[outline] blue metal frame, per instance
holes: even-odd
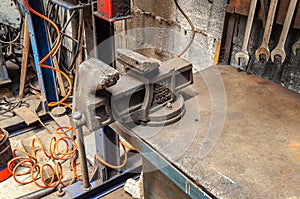
[[[53,70],[41,68],[39,65],[40,60],[49,53],[50,49],[51,50],[47,32],[46,25],[44,20],[32,14],[29,14],[28,10],[26,10],[26,14],[32,17],[28,17],[28,24],[30,32],[31,44],[33,51],[34,59],[37,70],[38,76],[39,81],[42,92],[42,94],[48,102],[55,102],[59,100],[57,90],[55,73]],[[38,0],[28,0],[29,5],[34,9],[42,14],[44,13],[43,8],[42,1]],[[53,66],[52,60],[50,57],[45,63],[46,65]]]

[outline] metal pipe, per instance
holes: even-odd
[[[81,169],[83,177],[83,182],[84,188],[87,192],[89,190],[91,186],[89,180],[89,175],[88,171],[86,155],[84,141],[83,129],[82,128],[83,124],[85,124],[85,121],[83,116],[82,113],[78,112],[74,112],[76,113],[73,113],[73,119],[75,126],[76,130],[76,134],[78,142],[78,148],[80,161]]]
[[[82,127],[80,127],[76,130],[78,141],[78,147],[80,160],[82,173],[83,175],[83,182],[85,190],[90,188],[89,177],[87,163],[86,154],[85,150],[83,134]]]

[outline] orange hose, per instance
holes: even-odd
[[[56,42],[54,46],[46,56],[39,62],[39,66],[43,68],[53,70],[60,73],[67,79],[69,86],[69,90],[67,94],[64,98],[57,102],[51,102],[47,105],[50,107],[54,107],[60,105],[66,106],[71,109],[72,109],[72,107],[64,102],[71,96],[72,92],[72,83],[69,77],[62,71],[61,70],[48,65],[44,64],[56,51],[58,48],[61,41],[61,36],[60,31],[57,25],[51,20],[45,16],[41,14],[32,8],[31,7],[28,3],[27,0],[24,0],[24,4],[29,11],[35,15],[43,19],[52,25],[55,30],[56,30],[57,34],[57,38]]]
[[[32,140],[32,154],[29,153],[21,149],[14,149],[13,153],[15,157],[8,163],[8,168],[11,174],[12,173],[15,180],[17,182],[20,184],[28,184],[34,182],[38,187],[43,188],[52,188],[57,186],[60,184],[64,186],[71,185],[76,179],[81,180],[78,176],[76,172],[76,165],[75,160],[71,159],[77,154],[77,146],[74,140],[67,136],[65,136],[58,139],[56,137],[52,137],[49,148],[50,154],[48,154],[41,142],[37,137]],[[36,148],[35,143],[38,143],[40,148],[44,155],[50,159],[55,160],[71,160],[73,170],[73,176],[71,182],[67,185],[63,183],[62,178],[63,178],[62,171],[62,167],[60,162],[56,162],[54,169],[50,164],[39,165],[37,162],[37,152]],[[47,183],[43,176],[43,171],[48,167],[51,171],[51,179],[49,183]],[[29,181],[23,182],[17,179],[17,176],[23,176],[28,174],[31,173],[31,180]],[[66,143],[66,151],[63,152],[57,148],[58,144],[62,141]],[[30,167],[25,172],[19,173],[17,171],[19,167]],[[67,139],[71,140],[74,150],[69,151],[69,145]],[[18,152],[25,154],[28,157],[16,157]],[[36,179],[40,176],[43,185],[39,184]],[[59,181],[56,183],[54,183],[55,175]]]
[[[128,149],[128,150],[137,151],[137,149],[133,147],[129,144],[128,143],[121,140],[120,139],[120,144]]]

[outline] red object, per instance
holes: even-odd
[[[6,165],[6,168],[5,168],[1,170],[0,171],[0,182],[1,182],[7,179],[12,175],[8,169]],[[14,167],[14,163],[10,165],[12,165],[12,167]]]
[[[123,20],[131,17],[130,12],[130,0],[97,0],[97,5],[98,11],[95,15],[107,21],[111,22],[119,20]]]
[[[0,182],[5,180],[11,176],[11,174],[8,169],[7,166],[8,162],[12,159],[13,156],[11,147],[9,139],[9,135],[8,132],[3,129],[0,129]],[[11,164],[13,168],[14,165]]]

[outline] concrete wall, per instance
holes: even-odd
[[[182,51],[186,47],[191,35],[191,29],[187,21],[175,6],[174,0],[133,0],[132,10],[133,18],[124,22],[123,21],[116,24],[117,31],[122,33],[116,38],[116,47],[124,47],[135,50],[142,48],[154,48],[157,50],[157,54],[162,53],[167,57],[174,56]],[[178,0],[178,2],[192,20],[196,28],[196,35],[195,40],[191,48],[183,57],[190,61],[194,64],[195,69],[200,70],[208,67],[212,65],[216,47],[218,42],[221,38],[225,12],[226,0],[220,0],[213,1],[203,0]],[[126,30],[126,33],[122,32]]]

